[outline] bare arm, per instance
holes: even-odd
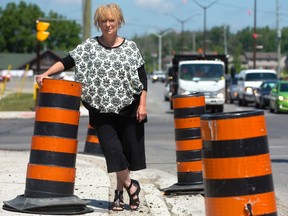
[[[40,87],[42,86],[42,82],[44,78],[48,78],[50,76],[59,72],[62,72],[64,69],[64,64],[63,66],[62,62],[59,61],[57,62],[50,67],[47,71],[42,74],[38,75],[36,75],[36,81]]]
[[[147,114],[146,105],[147,91],[143,90],[145,91],[142,91],[142,93],[140,97],[140,101],[137,111],[136,116],[139,122],[140,122],[146,118]]]

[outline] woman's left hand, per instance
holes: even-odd
[[[147,115],[146,106],[143,106],[139,105],[139,106],[136,113],[137,120],[140,122],[144,120],[145,118],[146,120]]]

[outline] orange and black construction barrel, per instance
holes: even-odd
[[[84,153],[91,154],[103,154],[99,141],[98,137],[97,132],[94,127],[92,127],[89,123],[88,127],[86,141],[84,149]]]
[[[201,132],[203,144],[203,152],[202,156],[203,164],[203,176],[206,216],[229,216],[233,215],[242,216],[262,215],[277,216],[277,210],[273,182],[270,156],[267,138],[267,130],[263,111],[259,110],[252,110],[250,111],[234,112],[214,114],[206,114],[201,116]]]
[[[26,177],[26,186],[24,195],[18,196],[13,200],[5,202],[3,208],[7,210],[41,214],[72,214],[87,213],[94,210],[86,207],[86,202],[73,195],[76,172],[75,168],[77,151],[77,137],[80,114],[79,110],[80,106],[81,84],[76,82],[63,80],[43,79],[43,85],[40,90],[38,104],[36,108],[34,128],[34,133],[32,137],[30,156]]]
[[[177,95],[173,97],[174,117],[175,138],[176,146],[176,151],[177,173],[178,182],[172,186],[164,190],[166,194],[172,193],[176,194],[193,193],[199,193],[203,192],[202,162],[202,143],[200,125],[200,116],[206,113],[205,97],[203,93],[194,92],[188,95]]]

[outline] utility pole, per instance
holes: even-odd
[[[91,0],[82,0],[83,16],[83,40],[84,40],[90,37],[91,35]]]
[[[277,35],[277,74],[279,79],[281,75],[281,67],[280,63],[281,57],[281,31],[279,23],[279,0],[276,0],[276,19]]]
[[[218,1],[220,0],[218,0],[214,1],[208,5],[206,6],[205,6],[201,4],[195,0],[193,0],[195,4],[196,4],[204,10],[204,30],[202,31],[204,31],[203,35],[204,33],[203,40],[203,53],[205,56],[206,50],[206,33],[207,35],[206,30],[206,10],[213,5]]]
[[[224,34],[223,32],[224,36],[224,52],[226,56],[228,54],[227,41],[227,26],[225,25],[223,26]]]
[[[256,69],[256,56],[257,40],[257,34],[256,30],[257,20],[257,0],[254,0],[254,30],[253,37],[254,41],[253,52],[253,68]]]

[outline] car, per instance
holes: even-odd
[[[255,108],[258,108],[265,109],[265,107],[269,106],[270,100],[270,93],[271,91],[275,86],[277,82],[278,81],[272,80],[268,80],[270,81],[263,81],[261,85],[257,88],[254,90],[255,104]]]
[[[238,100],[238,76],[237,73],[234,77],[230,77],[228,82],[227,97],[227,102],[233,104],[234,102],[234,101]]]
[[[279,80],[276,84],[274,88],[271,90],[270,95],[270,112],[276,112],[274,113],[284,112],[288,112],[288,81],[286,80]]]
[[[172,94],[170,86],[170,82],[166,82],[164,88],[164,100],[166,101],[170,101],[171,96]]]
[[[166,74],[162,71],[154,71],[152,75],[152,83],[154,83],[158,81],[159,81],[163,83],[165,82],[166,78]]]
[[[7,81],[5,82],[10,81],[11,77],[12,77],[11,74],[3,74],[1,75],[0,76],[0,82],[2,82]]]
[[[255,101],[254,94],[254,90],[260,86],[263,81],[268,80],[277,80],[277,74],[275,70],[263,69],[250,69],[246,70],[242,70],[238,75],[238,105],[242,106],[247,106],[248,103],[254,103]]]

